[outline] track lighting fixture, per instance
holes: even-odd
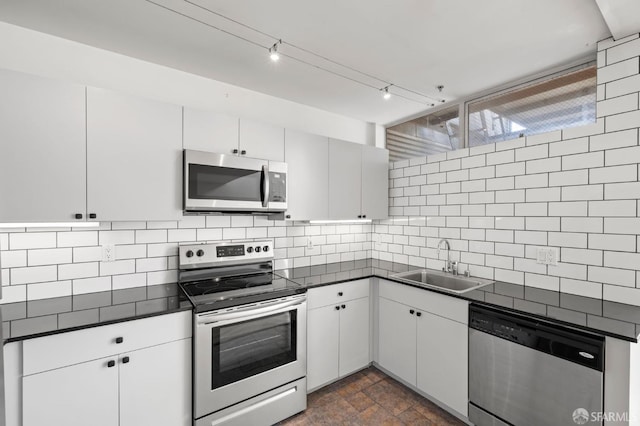
[[[270,57],[270,58],[273,62],[277,62],[279,60],[280,56],[278,52],[278,45],[282,43],[282,42],[283,41],[279,40],[269,49]]]
[[[391,94],[388,89],[389,89],[389,86],[387,86],[380,90],[383,92],[383,99],[386,100],[390,99],[391,98]]]

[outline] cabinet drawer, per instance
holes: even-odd
[[[25,340],[23,344],[23,363],[24,375],[28,375],[122,353],[190,337],[192,332],[192,315],[189,311],[102,326],[44,337]]]
[[[310,289],[308,293],[307,308],[311,309],[337,303],[369,296],[369,278],[332,285]]]
[[[438,293],[384,280],[380,280],[379,294],[380,296],[424,311],[468,325],[468,302],[464,300]]]

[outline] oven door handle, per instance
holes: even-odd
[[[201,326],[215,324],[218,326],[254,319],[291,310],[291,307],[297,306],[306,303],[306,298],[295,298],[297,299],[281,302],[277,302],[260,307],[250,307],[231,312],[225,313],[198,314],[196,320],[197,326]]]

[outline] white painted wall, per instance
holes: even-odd
[[[78,83],[90,86],[112,89],[152,99],[199,108],[209,109],[243,118],[252,119],[288,128],[364,144],[376,145],[376,135],[380,134],[373,124],[343,116],[188,73],[20,27],[0,22],[0,68],[4,68]]]

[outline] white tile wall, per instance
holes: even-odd
[[[381,259],[403,261],[407,252],[420,254],[407,260],[412,264],[440,269],[446,254],[435,249],[440,238],[450,238],[453,259],[458,260],[475,275],[534,287],[566,291],[570,293],[640,305],[640,149],[638,133],[640,125],[640,37],[636,35],[617,41],[607,40],[599,44],[597,122],[591,125],[552,132],[425,158],[428,166],[420,169],[428,184],[419,192],[426,198],[418,216],[399,200],[406,183],[394,176],[403,176],[404,163],[392,163],[390,177],[390,205],[394,206],[391,219],[374,224],[373,256]],[[536,264],[536,249],[542,246],[558,247],[560,255],[558,266]],[[393,226],[426,215],[426,227]],[[409,239],[406,243],[396,237],[418,231],[427,241]],[[391,233],[395,239],[393,247],[385,243]]]
[[[273,239],[276,248],[274,252],[276,268],[310,265],[360,259],[371,257],[372,224],[312,225],[297,222],[271,221],[263,217],[241,216],[196,216],[173,222],[124,222],[102,223],[99,230],[52,229],[44,231],[29,229],[3,229],[0,233],[0,252],[2,269],[3,303],[63,296],[115,289],[122,289],[173,282],[177,281],[178,245],[184,243],[245,239]],[[116,260],[112,262],[102,262],[101,244],[115,244]],[[408,234],[397,232],[398,245],[401,249],[410,242]],[[423,221],[415,224],[425,225]]]

